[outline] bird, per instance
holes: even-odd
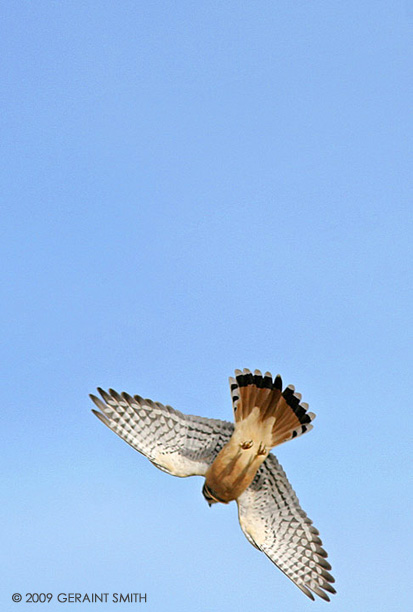
[[[306,595],[314,601],[314,594],[326,601],[330,601],[329,594],[337,593],[332,585],[335,581],[318,531],[301,507],[283,469],[270,449],[311,430],[315,414],[308,411],[308,404],[301,401],[302,397],[291,384],[284,389],[281,376],[272,377],[271,372],[235,370],[235,376],[229,379],[234,418],[234,422],[183,414],[170,406],[134,395],[98,388],[100,398],[91,393],[90,397],[98,409],[91,410],[105,425],[162,471],[178,477],[200,476],[205,478],[201,494],[209,505],[237,502],[240,526],[248,541],[271,560]]]

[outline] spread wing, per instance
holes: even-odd
[[[184,414],[168,406],[137,396],[132,397],[125,393],[119,394],[111,389],[108,393],[99,388],[101,399],[93,395],[90,396],[100,411],[93,410],[94,414],[107,426],[135,449],[144,455],[158,468],[172,475],[183,477],[194,475],[203,476],[223,446],[229,441],[234,428],[233,423]]]
[[[335,593],[335,589],[329,584],[335,580],[329,573],[331,566],[326,560],[327,554],[324,550],[317,530],[312,526],[312,522],[301,508],[298,500],[282,468],[274,455],[270,454],[260,468],[253,482],[237,500],[240,525],[250,543],[263,552],[310,598],[314,599],[313,592],[329,602],[329,598],[326,592]]]

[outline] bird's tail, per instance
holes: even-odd
[[[253,375],[249,369],[235,370],[235,378],[229,377],[235,420],[236,424],[247,419],[256,407],[259,411],[259,421],[270,423],[270,417],[274,421],[271,428],[270,441],[271,448],[311,430],[313,426],[311,422],[315,417],[315,413],[307,412],[308,404],[301,402],[301,395],[295,392],[294,386],[290,385],[282,392],[282,378],[278,374],[274,380],[268,371],[263,376],[259,370],[255,370]]]

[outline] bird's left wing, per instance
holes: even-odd
[[[232,423],[224,421],[183,414],[169,406],[143,398],[137,395],[133,397],[125,393],[119,394],[111,389],[107,392],[98,388],[102,399],[92,395],[90,397],[100,411],[93,410],[94,414],[107,426],[135,449],[144,455],[158,468],[172,475],[183,477],[194,475],[204,475],[220,450],[230,439],[234,427]]]
[[[264,553],[310,598],[314,599],[313,592],[329,602],[329,598],[326,592],[335,593],[335,589],[329,584],[335,580],[327,571],[332,568],[325,558],[327,554],[322,546],[318,530],[312,526],[312,522],[301,508],[298,500],[282,468],[273,454],[269,454],[266,460],[259,469],[253,482],[237,500],[240,525],[249,542]]]

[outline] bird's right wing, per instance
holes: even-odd
[[[119,394],[111,389],[108,393],[99,388],[101,399],[93,395],[90,396],[100,411],[93,410],[94,414],[108,427],[135,449],[144,455],[158,468],[172,475],[183,477],[194,475],[204,475],[220,450],[230,439],[234,427],[232,423],[224,421],[183,414],[169,406],[143,398],[137,395],[133,397],[125,393]]]
[[[249,542],[266,554],[273,563],[280,569],[310,598],[314,599],[313,592],[329,602],[329,598],[326,592],[335,593],[335,589],[329,584],[335,580],[327,571],[332,568],[325,558],[327,554],[322,546],[318,530],[312,526],[312,522],[301,508],[298,500],[282,468],[273,454],[269,454],[267,458],[259,469],[253,482],[237,500],[240,525]]]

